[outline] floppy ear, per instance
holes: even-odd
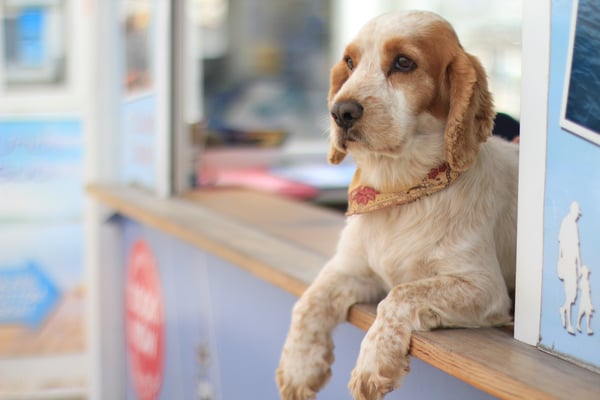
[[[340,151],[334,144],[330,142],[329,146],[328,155],[328,159],[329,163],[334,164],[338,164],[342,162],[346,155],[346,152]]]
[[[458,171],[465,171],[474,164],[478,153],[480,143],[485,141],[492,131],[494,118],[493,101],[488,89],[485,71],[478,60],[464,51],[460,51],[449,66],[447,71],[449,83],[449,111],[445,133],[445,149],[447,161],[452,168]]]
[[[349,77],[349,74],[344,59],[332,67],[330,75],[330,83],[328,97],[328,103],[331,107],[331,103],[334,96]],[[346,157],[346,152],[335,146],[335,139],[331,133],[329,141],[328,161],[332,164],[338,164]]]

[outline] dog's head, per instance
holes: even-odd
[[[480,144],[491,134],[494,114],[491,96],[488,90],[485,72],[477,59],[464,51],[451,25],[435,13],[412,11],[401,13],[385,14],[367,23],[347,47],[342,60],[332,68],[328,101],[332,119],[329,159],[332,163],[340,163],[348,151],[368,151],[391,156],[400,156],[421,135],[438,134],[443,141],[444,157],[451,167],[459,171],[467,170],[475,161]]]

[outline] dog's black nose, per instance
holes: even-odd
[[[363,108],[361,104],[353,100],[337,102],[332,106],[331,113],[333,118],[337,125],[341,128],[347,129],[351,128],[356,121],[361,118],[363,112]]]

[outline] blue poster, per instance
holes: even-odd
[[[83,282],[83,134],[81,121],[77,119],[40,118],[36,119],[0,120],[0,333],[3,339],[0,348],[0,360],[54,354],[83,353],[85,343],[84,320],[85,288]]]
[[[600,229],[600,147],[561,128],[561,110],[564,101],[563,92],[569,52],[572,10],[570,1],[552,1],[552,12],[550,76],[549,88],[546,187],[544,206],[544,241],[542,295],[542,308],[539,345],[552,352],[596,367],[600,366],[600,324],[596,310],[600,303],[600,246],[596,243]],[[596,26],[594,34],[600,37],[600,26]]]

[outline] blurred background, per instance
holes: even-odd
[[[326,103],[330,67],[341,58],[344,46],[367,20],[385,11],[425,8],[440,13],[453,24],[465,48],[480,59],[487,70],[497,110],[518,121],[520,108],[521,34],[521,0],[286,0],[0,0],[0,399],[43,398],[87,398],[90,394],[90,354],[99,329],[94,323],[91,297],[93,281],[89,213],[83,190],[86,184],[99,182],[139,186],[156,196],[174,196],[208,186],[247,186],[343,209],[344,191],[353,171],[351,160],[334,170],[325,164],[329,118]]]

